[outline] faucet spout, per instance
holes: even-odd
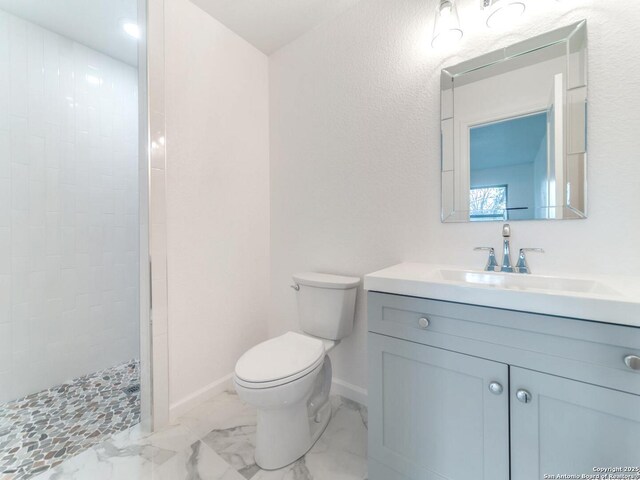
[[[510,252],[510,240],[511,230],[509,224],[504,224],[502,232],[503,240],[503,260],[501,270],[501,272],[506,272],[510,273],[514,272],[514,267],[512,266]]]

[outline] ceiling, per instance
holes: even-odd
[[[267,55],[272,53],[323,22],[337,16],[360,0],[190,0]]]
[[[122,19],[135,21],[137,17],[137,0],[0,0],[0,9],[13,14],[85,45],[122,61],[133,66],[137,66],[137,41],[123,32],[122,27]]]

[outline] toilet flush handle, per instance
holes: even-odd
[[[301,290],[300,289],[300,285],[296,283],[297,284],[291,285],[290,286],[291,288],[297,291]]]

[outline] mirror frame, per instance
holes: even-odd
[[[563,117],[564,121],[564,130],[562,150],[563,181],[557,192],[560,199],[557,205],[546,206],[543,220],[576,219],[587,218],[587,20],[578,22],[446,68],[441,70],[441,219],[442,223],[469,222],[469,205],[462,206],[462,195],[456,195],[457,186],[461,190],[456,175],[455,146],[457,140],[454,134],[454,100],[456,80],[462,81],[465,75],[484,69],[504,67],[506,63],[524,55],[551,47],[557,48],[564,44],[567,67],[567,78],[564,87]],[[567,178],[578,178],[582,183],[582,192],[572,198]]]

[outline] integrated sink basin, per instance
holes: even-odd
[[[603,295],[620,295],[617,291],[598,281],[586,279],[555,277],[495,272],[484,272],[464,270],[445,270],[438,270],[443,280],[447,281],[460,282],[480,286],[519,290],[541,290],[559,293],[564,292]]]
[[[640,326],[640,276],[581,276],[549,276],[513,273],[489,272],[442,265],[415,263],[403,263],[366,275],[364,282],[364,290],[476,305],[609,323]]]

